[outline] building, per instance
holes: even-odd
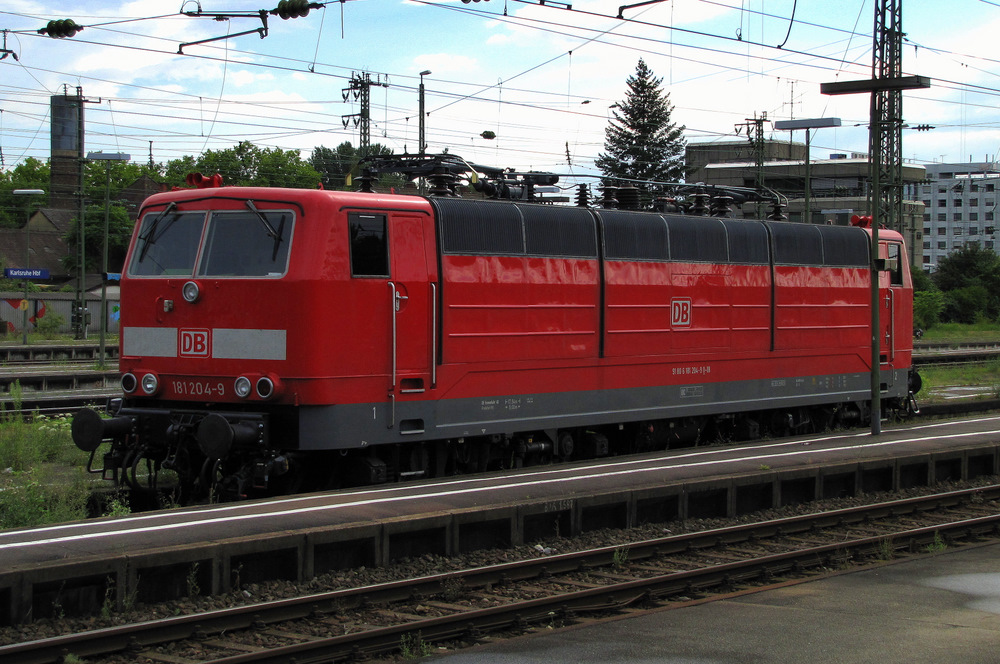
[[[1000,164],[993,162],[937,163],[926,165],[927,180],[919,186],[918,194],[924,206],[922,242],[922,266],[927,271],[933,272],[939,259],[970,243],[976,243],[983,248],[996,250],[995,240],[997,203],[1000,198]]]
[[[870,181],[870,165],[866,154],[860,153],[830,155],[828,159],[811,159],[810,164],[810,219],[805,220],[805,191],[806,149],[804,144],[785,141],[766,140],[762,146],[760,172],[749,142],[744,140],[702,144],[688,144],[685,158],[689,169],[688,182],[703,182],[707,185],[744,187],[754,189],[759,177],[764,186],[789,198],[784,213],[790,221],[847,225],[854,214],[869,215],[867,200]],[[902,228],[897,228],[904,236],[911,254],[911,264],[920,264],[924,232],[924,204],[916,197],[917,187],[926,180],[924,166],[903,164],[904,195]],[[760,214],[753,203],[746,203],[742,211],[745,217],[754,217]]]

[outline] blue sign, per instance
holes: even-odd
[[[48,269],[36,268],[5,268],[4,273],[5,278],[12,279],[50,279],[50,273]]]
[[[106,276],[106,280],[109,281],[120,281],[121,277],[121,273],[107,273]]]

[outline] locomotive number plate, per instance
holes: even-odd
[[[171,380],[170,385],[175,395],[180,396],[211,397],[215,397],[219,398],[225,396],[225,383],[221,381],[189,380]]]

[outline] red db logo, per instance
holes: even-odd
[[[671,299],[671,327],[686,327],[691,325],[691,314],[692,304],[690,299]]]
[[[208,357],[210,353],[210,331],[207,329],[181,329],[179,332],[179,341],[180,355],[184,357]]]

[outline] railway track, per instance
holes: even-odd
[[[440,644],[464,646],[488,637],[564,625],[617,612],[642,610],[717,593],[763,588],[793,579],[987,538],[1000,539],[1000,485],[983,487],[605,547],[362,587],[334,590],[309,596],[111,628],[0,647],[0,660],[8,664],[40,664],[60,661],[69,654],[108,664],[135,660],[184,664],[211,662],[216,664],[351,661],[386,655],[422,656]]]

